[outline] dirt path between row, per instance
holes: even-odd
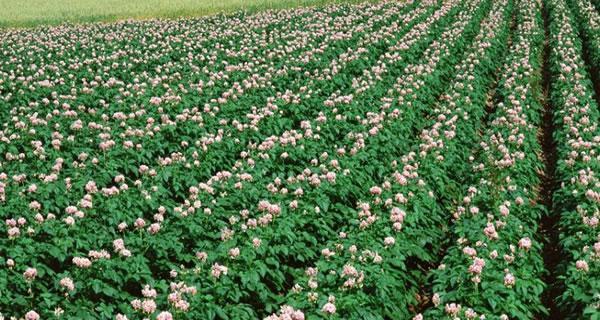
[[[564,319],[557,305],[556,300],[561,293],[560,289],[557,285],[557,268],[561,258],[560,247],[558,241],[559,232],[558,227],[559,214],[554,210],[553,195],[559,186],[556,177],[557,149],[553,134],[555,129],[553,115],[553,106],[551,102],[551,82],[550,57],[551,51],[550,42],[549,15],[547,4],[543,1],[542,14],[544,21],[545,40],[542,61],[542,71],[543,115],[539,138],[543,151],[542,158],[545,168],[541,177],[542,183],[540,187],[540,200],[548,212],[542,219],[540,226],[540,231],[544,240],[543,258],[547,271],[544,280],[547,286],[542,298],[544,304],[550,313],[546,316],[539,317],[543,319]]]

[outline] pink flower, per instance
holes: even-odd
[[[154,300],[144,300],[141,305],[141,308],[143,312],[149,314],[153,313],[156,309],[156,304]]]
[[[507,206],[503,205],[501,205],[499,209],[501,214],[501,215],[507,217],[510,212],[510,211]]]
[[[60,283],[60,285],[68,291],[73,291],[74,289],[74,284],[71,278],[65,277],[66,278],[62,278],[59,283]]]
[[[441,299],[439,294],[437,293],[435,293],[432,298],[432,303],[437,307],[441,303]]]
[[[17,227],[13,227],[9,229],[8,230],[8,237],[11,239],[13,239],[19,236],[20,234],[20,229]]]
[[[176,292],[173,292],[168,295],[168,301],[172,303],[174,303],[180,300],[180,294]]]
[[[173,318],[172,314],[171,313],[167,311],[163,311],[157,315],[156,320],[172,320]]]
[[[460,304],[452,303],[448,304],[446,304],[445,308],[445,312],[450,315],[455,316],[460,312],[461,306]]]
[[[153,223],[148,227],[148,231],[150,234],[154,234],[158,233],[161,228],[159,223]]]
[[[281,307],[280,315],[274,314],[265,318],[264,320],[304,320],[305,318],[304,313],[299,310],[294,310],[292,307],[285,305]]]
[[[308,267],[305,272],[306,275],[310,277],[313,277],[317,275],[318,273],[318,268]]]
[[[468,256],[473,257],[477,254],[477,251],[473,248],[469,247],[465,247],[464,249],[463,247],[463,253]]]
[[[141,306],[142,302],[138,299],[133,299],[135,300],[131,301],[131,306],[136,310],[142,309],[141,308]]]
[[[224,241],[230,240],[233,236],[235,232],[232,230],[226,227],[221,232],[221,240]]]
[[[305,316],[303,312],[299,310],[295,310],[297,311],[294,311],[292,315],[291,314],[292,320],[304,320],[305,318]]]
[[[381,263],[383,259],[378,253],[375,253],[374,257],[373,258],[373,262],[377,264]]]
[[[515,278],[511,273],[507,273],[504,277],[504,285],[508,287],[512,287],[515,283],[516,279]]]
[[[88,181],[86,185],[85,186],[85,190],[89,193],[94,193],[98,191],[98,189],[95,181]]]
[[[139,229],[139,228],[143,228],[145,226],[146,222],[141,218],[137,218],[134,223],[134,226]]]
[[[324,257],[328,258],[336,254],[335,253],[335,252],[330,250],[329,248],[326,248],[321,251],[321,252]]]
[[[482,273],[483,269],[484,265],[485,267],[485,260],[484,260],[480,258],[475,258],[472,264],[469,268],[468,270],[469,272],[477,275]]]
[[[321,308],[322,312],[330,314],[334,314],[336,312],[336,308],[334,304],[330,302],[328,302]]]
[[[240,254],[240,249],[236,247],[229,250],[229,256],[234,259],[238,257]]]
[[[35,210],[39,210],[41,209],[41,205],[40,203],[36,201],[32,201],[29,205],[30,209]]]
[[[66,217],[64,220],[64,222],[68,225],[72,225],[76,222],[75,221],[73,217],[69,216],[70,217]]]
[[[65,210],[66,213],[69,214],[74,214],[78,211],[77,207],[73,206],[68,206]]]
[[[205,262],[208,256],[206,252],[197,252],[196,255],[197,258],[203,262]]]
[[[32,281],[36,278],[37,274],[37,269],[35,268],[27,268],[25,272],[23,274],[24,278],[28,281]]]
[[[589,267],[587,262],[584,260],[580,260],[576,261],[576,268],[581,271],[586,272],[590,271],[589,270]]]
[[[151,105],[160,105],[162,101],[163,100],[159,97],[152,97],[149,102],[150,102]]]
[[[275,204],[271,204],[268,209],[268,212],[274,215],[277,215],[281,213],[281,209],[279,205]]]
[[[518,243],[519,248],[521,248],[527,251],[528,250],[531,248],[532,244],[530,238],[526,237],[521,239],[520,239]]]
[[[353,266],[349,264],[345,264],[347,265],[344,265],[343,270],[342,272],[343,276],[350,276],[354,277],[358,276],[358,272],[357,269]]]
[[[44,222],[44,218],[43,215],[42,215],[38,213],[38,214],[35,215],[35,220],[40,223]]]
[[[125,249],[124,240],[122,239],[117,239],[113,241],[113,246],[115,251],[118,252]]]
[[[157,294],[156,290],[152,288],[148,285],[145,285],[142,290],[142,295],[147,298],[154,298],[158,295]]]
[[[88,258],[78,257],[74,257],[72,260],[72,261],[77,267],[84,268],[88,268],[90,267],[92,263]]]
[[[406,212],[401,209],[397,207],[395,207],[391,209],[390,221],[402,223],[404,221],[406,214]]]
[[[228,268],[217,263],[214,263],[211,270],[211,275],[217,279],[222,275],[220,274],[227,275],[228,271]]]
[[[175,308],[183,311],[187,311],[189,308],[189,303],[185,300],[181,299],[177,301],[176,301],[174,305]]]
[[[477,317],[477,313],[472,309],[470,308],[465,311],[465,315],[467,319],[475,319]]]
[[[384,240],[384,245],[387,246],[393,246],[395,243],[395,238],[391,237],[386,237]]]
[[[40,319],[40,317],[38,313],[32,310],[25,314],[25,319],[28,320],[36,320]]]
[[[374,186],[369,189],[371,190],[369,190],[372,195],[381,195],[382,191],[382,189],[381,188],[377,186]]]
[[[94,251],[96,250],[91,250],[90,252],[89,250],[88,256],[93,259],[91,260],[106,259],[110,259],[110,255],[106,250]]]
[[[332,183],[335,182],[336,178],[336,173],[334,172],[328,172],[326,175],[327,180]]]
[[[492,223],[488,223],[486,227],[484,229],[484,233],[490,240],[497,239],[498,239],[498,234],[493,224]]]

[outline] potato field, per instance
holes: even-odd
[[[118,22],[0,29],[0,319],[48,319],[265,319],[269,320],[370,319],[600,319],[600,0],[408,0],[335,5],[178,19],[126,20]]]

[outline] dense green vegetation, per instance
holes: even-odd
[[[594,81],[599,63],[600,18],[591,0],[411,0],[336,5],[177,19],[126,20],[108,23],[3,29],[0,35],[0,254],[0,318],[37,319],[262,319],[277,320],[332,319],[600,319],[600,109]]]

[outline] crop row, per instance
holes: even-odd
[[[600,170],[600,129],[598,125],[600,118],[600,112],[597,101],[593,97],[593,88],[582,55],[582,45],[576,29],[576,23],[565,1],[555,0],[549,2],[551,20],[552,46],[551,64],[552,68],[552,102],[555,108],[554,121],[557,129],[555,136],[558,152],[557,177],[561,183],[559,190],[555,193],[556,213],[560,215],[560,242],[562,247],[563,257],[559,281],[564,290],[560,302],[566,316],[573,319],[587,318],[594,319],[599,318],[600,288],[597,280],[600,275],[600,268],[598,263],[600,256],[600,234],[597,227],[600,216],[600,184],[596,173]]]

